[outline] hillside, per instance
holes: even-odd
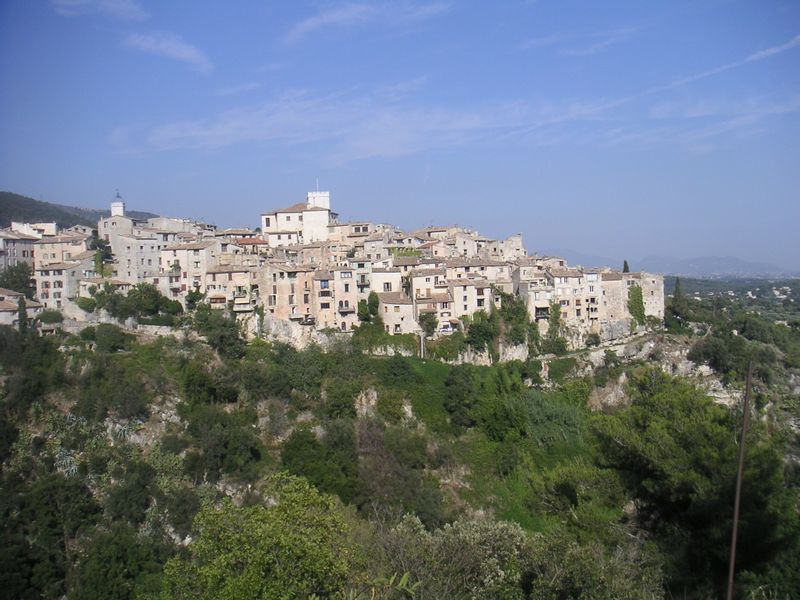
[[[322,597],[345,599],[509,598],[698,599],[720,596],[726,573],[741,394],[746,363],[754,361],[754,401],[740,532],[737,581],[739,598],[791,598],[800,591],[798,498],[800,441],[800,315],[795,303],[772,295],[694,300],[678,291],[668,304],[665,324],[623,343],[582,349],[555,358],[508,302],[486,324],[502,336],[528,333],[529,359],[480,366],[401,356],[376,356],[367,349],[384,326],[367,322],[324,352],[318,345],[299,349],[263,339],[244,340],[235,319],[202,303],[187,313],[146,285],[123,298],[101,291],[82,309],[92,320],[59,335],[42,337],[0,325],[0,372],[5,378],[0,404],[0,533],[6,541],[0,568],[8,596],[124,599]],[[95,307],[148,324],[173,324],[176,336],[154,337],[96,321]],[[493,346],[496,335],[477,335],[473,329],[447,337],[450,344]],[[430,355],[446,355],[440,343],[432,343]]]
[[[95,227],[99,219],[110,214],[109,210],[88,209],[45,202],[11,192],[0,191],[0,227],[8,227],[12,221],[19,221],[32,223],[39,222],[56,222],[61,228],[67,228],[78,224]],[[129,215],[137,219],[145,219],[158,216],[152,213],[137,211],[128,211]]]

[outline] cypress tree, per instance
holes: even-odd
[[[24,335],[27,331],[28,324],[27,309],[24,295],[19,298],[18,305],[18,326],[20,334]]]
[[[629,267],[628,262],[627,260],[624,260],[623,269],[623,273],[629,273],[630,271]]]

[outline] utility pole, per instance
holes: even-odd
[[[730,556],[727,592],[726,600],[732,600],[734,583],[736,550],[737,542],[739,513],[740,509],[741,492],[746,445],[746,439],[749,417],[749,401],[751,393],[752,381],[752,361],[748,366],[745,391],[743,403],[743,418],[736,484]]]

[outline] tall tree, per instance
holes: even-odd
[[[19,332],[24,335],[27,331],[28,324],[27,309],[25,300],[24,296],[19,298],[18,305],[18,322]]]
[[[0,273],[0,287],[22,293],[28,298],[32,298],[35,291],[32,281],[32,272],[31,267],[26,263],[22,262],[8,267]]]
[[[343,588],[353,560],[352,542],[347,539],[348,527],[344,513],[330,496],[320,494],[303,479],[287,475],[272,477],[268,503],[238,507],[227,501],[219,508],[209,506],[200,511],[194,522],[194,535],[185,556],[172,559],[166,565],[161,599],[195,598],[202,599],[270,598],[298,598],[313,595],[328,597]]]
[[[623,269],[623,273],[629,273],[630,271],[629,265],[627,260],[624,260]]]

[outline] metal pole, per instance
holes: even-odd
[[[743,417],[742,428],[736,485],[730,556],[727,592],[726,600],[732,600],[734,583],[736,551],[741,494],[746,443],[746,436],[749,418],[749,401],[751,392],[752,378],[752,361],[748,366],[746,385],[743,404]]]

